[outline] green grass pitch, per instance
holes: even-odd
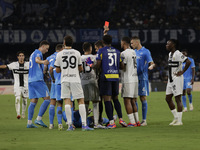
[[[49,130],[48,128],[28,129],[26,128],[27,118],[18,120],[16,118],[15,106],[14,105],[15,101],[13,95],[0,95],[0,150],[59,150],[63,149],[68,150],[76,150],[80,149],[93,150],[117,150],[115,149],[125,150],[131,149],[144,150],[196,150],[200,149],[200,92],[193,92],[193,97],[194,111],[183,113],[183,126],[174,127],[167,125],[174,119],[165,100],[165,92],[152,92],[148,98],[148,113],[147,120],[148,126],[144,127],[124,128],[119,125],[118,120],[116,120],[117,128],[115,129],[110,129],[106,130],[98,129],[94,131],[84,132],[77,128],[74,132],[66,132],[66,125],[62,122],[65,128],[62,132],[57,130],[57,117],[54,122],[55,126],[53,130]],[[125,111],[122,99],[120,98],[122,106],[124,120],[128,123],[128,118]],[[33,120],[37,116],[42,99],[40,99],[36,107]],[[47,124],[49,124],[48,113],[48,109],[43,118],[43,121]],[[141,102],[138,100],[139,108],[139,115],[141,121]],[[103,117],[106,117],[105,112]],[[30,101],[28,99],[28,106]],[[27,110],[26,115],[27,117]]]

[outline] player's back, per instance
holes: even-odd
[[[183,77],[184,75],[184,79],[192,79],[192,68],[196,67],[195,66],[194,59],[190,57],[187,58],[191,61],[191,63],[188,69],[184,72]],[[183,62],[182,66],[182,70],[185,66],[186,62]]]
[[[100,78],[104,79],[105,76],[106,80],[111,81],[118,81],[119,79],[119,67],[121,59],[120,56],[120,52],[119,50],[114,48],[115,47],[111,47],[105,46],[107,47],[102,47],[104,48],[99,49],[96,60],[101,60],[102,62],[102,67],[101,69],[102,71],[100,75]]]
[[[80,52],[74,49],[65,49],[63,50],[57,54],[56,60],[55,62],[55,66],[59,66],[61,69],[61,83],[64,82],[76,82],[80,83],[80,79],[78,66],[82,65]]]
[[[122,82],[125,83],[138,82],[137,69],[136,54],[134,50],[132,49],[127,49],[121,53],[121,56],[125,65],[126,65],[126,69],[125,73],[123,70],[122,75]]]
[[[81,83],[84,84],[88,84],[92,82],[97,82],[96,74],[94,70],[89,66],[86,64],[86,60],[89,56],[93,62],[94,60],[95,62],[96,56],[91,54],[89,55],[82,55],[81,58],[83,67],[83,71],[80,75],[81,79]]]
[[[149,62],[153,62],[150,51],[144,47],[143,47],[139,50],[135,49],[137,50],[135,50],[137,58],[137,67],[138,79],[141,80],[148,80],[148,68]]]
[[[41,64],[36,63],[35,59],[37,58],[35,57],[40,57],[41,60],[43,60],[43,56],[41,52],[37,49],[31,54],[31,55],[29,59],[29,71],[28,82],[43,81],[44,81],[43,74],[43,70],[44,66],[45,65]]]

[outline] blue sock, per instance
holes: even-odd
[[[73,111],[74,113],[74,108],[72,107],[71,106],[72,118],[72,124],[73,122],[74,118],[74,114]]]
[[[62,113],[63,119],[66,123],[67,121],[66,115],[64,110]]]
[[[138,112],[138,105],[137,101],[135,102],[137,109]]]
[[[189,102],[191,105],[192,101],[192,94],[190,95],[188,95]]]
[[[114,100],[113,99],[114,106],[116,111],[119,118],[123,118],[122,117],[121,105],[118,99]]]
[[[30,102],[30,104],[28,108],[28,120],[32,120],[33,117],[34,111],[36,104],[37,103],[34,103]]]
[[[45,101],[41,104],[40,109],[38,115],[38,116],[42,117],[46,111],[48,107],[49,103],[50,105],[50,100],[43,100]]]
[[[62,118],[63,116],[62,111],[62,107],[57,107],[57,118],[58,124],[62,124]]]
[[[105,108],[107,116],[109,120],[113,120],[113,107],[111,101],[105,101],[104,104],[105,104]]]
[[[147,112],[148,104],[147,106],[147,101],[145,100],[143,101],[142,102],[142,116],[143,120],[146,120]]]
[[[109,119],[105,118],[103,118],[103,124],[105,124],[109,123]]]
[[[182,99],[183,107],[186,108],[187,107],[186,100],[186,95],[184,95],[183,97],[182,95]]]
[[[49,118],[50,124],[53,124],[55,113],[55,106],[54,105],[50,105],[49,112]]]

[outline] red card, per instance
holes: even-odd
[[[105,21],[105,26],[109,27],[109,22],[107,21]]]

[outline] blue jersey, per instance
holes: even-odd
[[[191,81],[192,77],[192,68],[196,67],[195,66],[194,60],[192,58],[188,57],[187,57],[191,62],[190,66],[188,68],[184,73],[184,75],[183,73],[184,79],[190,79]],[[183,62],[182,65],[183,68],[182,69],[185,67],[186,62]]]
[[[119,50],[112,47],[106,47],[108,46],[104,47],[98,50],[96,60],[101,60],[102,62],[101,68],[102,72],[101,73],[100,78],[105,78],[109,81],[118,81],[119,79],[119,65],[122,60],[121,60],[120,56],[120,52]]]
[[[48,71],[50,68],[52,63],[56,57],[56,56],[58,52],[56,52],[54,53],[48,57],[47,56],[47,60],[49,61],[48,67]],[[49,74],[51,81],[52,81],[50,73]],[[54,66],[53,67],[54,69]]]
[[[43,57],[42,52],[37,49],[31,54],[31,55],[29,59],[29,75],[28,80],[29,84],[31,82],[40,81],[44,81],[43,74],[44,65],[43,64],[39,64],[35,62],[36,57],[40,57],[41,60],[43,60]]]
[[[137,59],[137,67],[138,79],[141,80],[148,80],[148,71],[149,63],[154,61],[152,60],[154,59],[152,59],[150,51],[144,47],[143,47],[139,50],[135,49],[137,50],[135,50]]]
[[[51,62],[50,67],[51,67],[55,68],[53,69],[53,73],[55,80],[55,84],[61,84],[61,73],[57,73],[56,71],[56,67],[54,65],[56,58],[58,52],[54,53],[55,55],[55,56]]]

